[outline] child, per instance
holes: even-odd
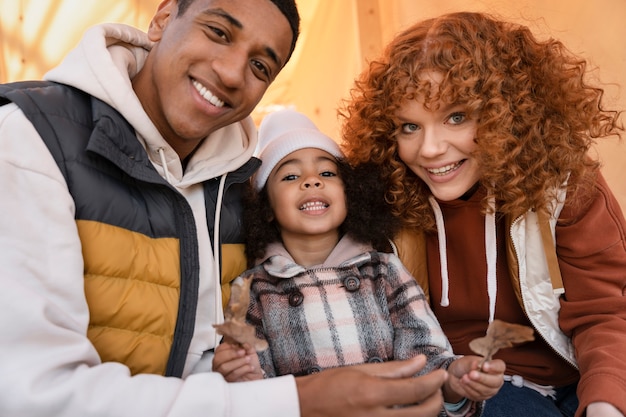
[[[350,100],[340,112],[344,119],[344,149],[351,164],[376,163],[387,186],[386,198],[406,229],[397,239],[401,258],[428,294],[432,308],[457,354],[470,354],[469,341],[484,334],[489,323],[496,318],[536,328],[536,341],[501,351],[495,356],[507,362],[506,384],[486,405],[484,416],[617,416],[626,414],[626,297],[626,226],[622,211],[588,152],[595,139],[622,134],[618,112],[606,110],[602,102],[603,90],[586,84],[584,60],[573,55],[557,40],[538,41],[527,28],[477,13],[454,13],[415,24],[390,42],[382,57],[372,62],[357,81]],[[427,265],[427,270],[416,273],[410,265]]]
[[[248,321],[256,327],[258,335],[267,340],[270,348],[257,354],[253,350],[223,343],[216,349],[213,367],[230,381],[249,380],[288,374],[304,375],[333,367],[406,358],[425,353],[429,364],[424,371],[446,367],[450,376],[444,386],[444,398],[451,415],[478,415],[482,406],[481,401],[495,394],[503,382],[504,361],[487,361],[479,370],[480,356],[454,356],[447,340],[424,298],[424,293],[395,255],[373,251],[371,237],[380,232],[382,238],[393,231],[393,224],[385,221],[385,206],[381,185],[372,182],[377,177],[363,171],[354,171],[342,160],[343,156],[337,144],[319,131],[307,117],[290,109],[269,114],[262,122],[259,133],[262,167],[253,178],[257,198],[250,205],[256,213],[246,213],[249,233],[247,250],[250,259],[258,259],[258,265],[243,274],[241,279],[252,279]],[[373,240],[382,243],[384,239],[377,237]]]

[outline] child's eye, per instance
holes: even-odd
[[[401,131],[404,133],[411,133],[416,131],[420,128],[419,127],[417,124],[411,123],[405,123],[401,125]]]
[[[460,112],[456,112],[456,113],[451,114],[448,119],[449,123],[454,125],[459,124],[465,121],[466,117],[465,113]]]
[[[335,172],[329,171],[325,171],[320,174],[323,177],[333,177],[337,175]]]
[[[289,175],[285,175],[282,179],[282,181],[293,181],[297,179],[299,177],[295,174],[287,174]]]

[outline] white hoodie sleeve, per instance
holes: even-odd
[[[86,336],[89,315],[84,293],[83,262],[80,241],[74,219],[74,204],[61,173],[42,140],[20,110],[13,103],[0,107],[0,290],[0,416],[61,417],[113,416],[180,417],[210,416],[255,417],[291,417],[299,415],[298,397],[293,376],[246,383],[228,384],[218,373],[202,373],[193,375],[184,380],[153,375],[130,376],[128,368],[118,363],[101,363],[98,354]]]

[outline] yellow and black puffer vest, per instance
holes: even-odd
[[[126,364],[133,374],[153,373],[171,376],[181,376],[194,328],[198,295],[199,265],[196,229],[193,214],[185,198],[157,173],[129,123],[112,107],[72,87],[49,82],[33,81],[0,85],[0,104],[15,102],[33,124],[48,147],[65,178],[76,207],[75,218],[82,245],[84,264],[85,293],[90,313],[90,322],[87,335],[96,348],[103,362],[112,361]],[[243,185],[261,163],[254,158],[240,169],[227,175],[220,220],[222,286],[227,297],[230,281],[246,269],[241,222],[241,194]],[[215,179],[204,183],[209,230],[212,235],[219,180]]]

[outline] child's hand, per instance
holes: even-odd
[[[216,347],[213,360],[213,371],[221,373],[228,382],[239,382],[263,379],[263,375],[261,369],[258,356],[254,348],[246,344],[243,348],[239,345],[228,343],[222,343]]]
[[[448,369],[449,377],[444,387],[444,399],[448,402],[455,403],[459,401],[464,397],[473,401],[482,401],[490,398],[496,394],[504,383],[504,372],[506,368],[504,361],[497,359],[485,362],[479,369],[482,358],[478,356],[469,355],[460,358],[451,363]]]

